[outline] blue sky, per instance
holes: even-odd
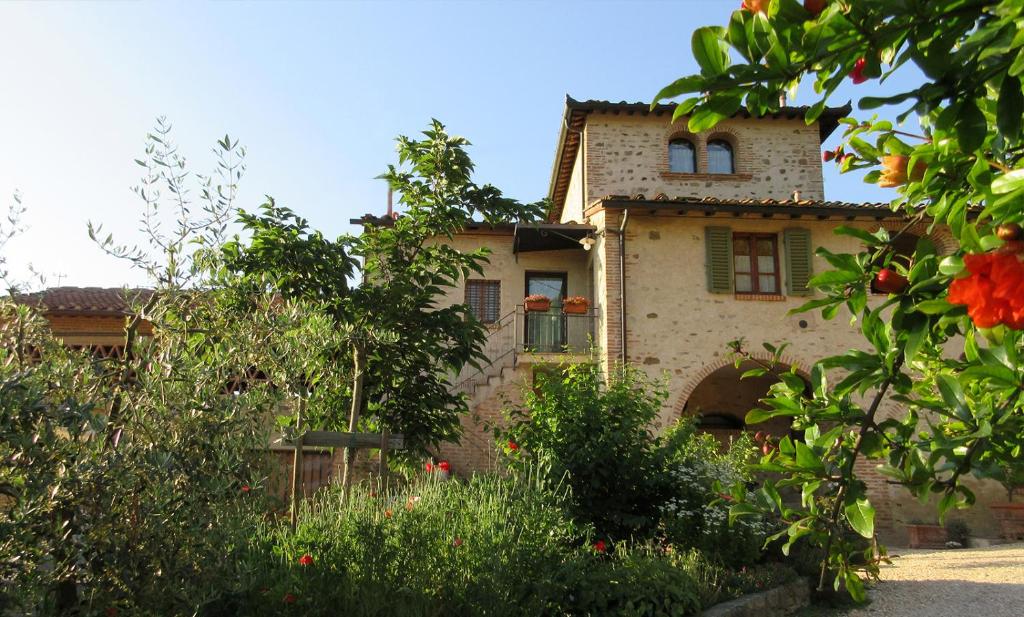
[[[348,219],[385,208],[386,186],[373,178],[394,160],[394,136],[418,132],[434,116],[472,141],[478,181],[493,183],[512,196],[529,201],[545,196],[566,92],[577,98],[647,101],[667,82],[695,70],[689,44],[691,31],[702,24],[724,24],[739,2],[633,2],[499,2],[129,3],[0,3],[0,206],[18,189],[28,210],[26,231],[7,251],[17,273],[29,262],[50,275],[48,284],[113,286],[145,283],[144,276],[103,255],[86,237],[86,221],[100,222],[122,242],[140,241],[136,223],[140,204],[129,188],[137,183],[140,169],[131,161],[142,154],[145,134],[161,114],[173,122],[175,138],[194,172],[211,169],[210,146],[227,132],[249,149],[239,204],[251,210],[270,194],[331,236],[351,230]],[[894,194],[840,175],[826,167],[826,198],[854,201],[889,200]],[[845,87],[836,101],[880,91],[875,84]],[[795,102],[814,102],[806,91]]]

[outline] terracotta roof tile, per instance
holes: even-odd
[[[37,307],[47,313],[67,313],[97,315],[122,315],[130,313],[131,301],[147,299],[153,291],[146,289],[136,289],[64,286],[46,289],[40,292],[15,296],[17,302]]]

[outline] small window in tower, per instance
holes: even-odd
[[[732,146],[727,142],[723,140],[712,140],[708,142],[708,173],[717,174],[732,174],[735,172],[733,150]]]
[[[682,138],[669,141],[669,171],[675,173],[695,173],[696,169],[696,159],[695,154],[696,150],[691,142]]]

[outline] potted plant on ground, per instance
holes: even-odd
[[[579,296],[570,296],[563,299],[562,306],[563,313],[568,314],[586,314],[589,307],[589,302],[585,297]]]
[[[1001,483],[1007,495],[1007,502],[991,502],[988,507],[1000,525],[1003,538],[1012,541],[1024,539],[1024,501],[1013,502],[1014,493],[1024,487],[1024,461],[1007,461],[1000,464],[997,472],[990,476]]]
[[[947,533],[945,528],[936,524],[926,524],[916,520],[906,524],[908,535],[909,548],[933,548],[938,549],[945,548],[947,540]]]
[[[541,294],[534,294],[527,296],[524,300],[524,304],[526,312],[545,312],[549,310],[551,305],[551,299],[548,297]]]

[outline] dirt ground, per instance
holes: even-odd
[[[895,555],[892,565],[882,567],[881,580],[870,593],[871,603],[864,607],[851,610],[845,614],[853,617],[1024,617],[1024,543],[975,549],[933,550],[890,549],[890,555]]]

